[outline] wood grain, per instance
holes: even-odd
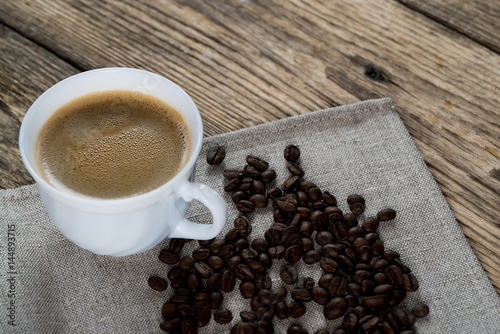
[[[497,52],[500,52],[500,1],[455,0],[398,0],[398,1],[436,21],[469,37],[481,44],[486,46]]]
[[[500,228],[494,225],[500,223],[500,116],[498,112],[500,79],[495,69],[500,68],[500,56],[495,52],[398,2],[358,0],[353,2],[335,1],[242,1],[206,2],[202,0],[157,2],[153,5],[143,1],[102,2],[56,1],[51,3],[22,0],[0,5],[0,20],[82,69],[110,66],[130,66],[152,70],[177,82],[192,96],[201,111],[207,136],[315,110],[366,99],[388,96],[394,99],[399,113],[438,183],[470,243],[496,288],[500,292]]]
[[[1,80],[0,99],[0,172],[1,188],[12,188],[34,182],[22,163],[18,147],[18,136],[21,122],[30,105],[45,90],[65,77],[78,72],[77,70],[63,61],[53,54],[47,51],[8,28],[0,24],[0,76]]]

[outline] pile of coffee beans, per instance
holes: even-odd
[[[375,217],[367,217],[358,225],[358,219],[365,211],[365,199],[356,193],[347,197],[349,212],[344,213],[338,206],[335,196],[303,178],[305,174],[299,163],[300,149],[290,144],[283,150],[290,176],[279,186],[268,187],[276,178],[276,174],[263,159],[250,155],[246,159],[247,164],[241,169],[226,169],[223,174],[228,181],[224,190],[232,193],[232,198],[241,214],[234,221],[234,227],[225,234],[224,238],[198,242],[200,246],[189,255],[181,258],[180,253],[185,243],[191,240],[171,239],[168,249],[163,249],[159,255],[159,260],[172,266],[167,275],[174,293],[163,306],[161,329],[173,333],[196,333],[199,327],[207,326],[212,317],[219,324],[228,324],[234,319],[231,310],[221,308],[224,295],[238,288],[242,297],[249,300],[249,310],[239,313],[240,320],[232,328],[230,333],[274,333],[273,322],[288,318],[298,319],[307,313],[307,303],[313,302],[323,306],[323,316],[329,320],[343,318],[341,326],[331,332],[325,329],[319,330],[315,334],[371,333],[375,334],[402,333],[406,334],[415,333],[412,328],[418,318],[427,316],[429,309],[425,304],[415,305],[411,310],[400,306],[408,292],[416,291],[420,287],[417,279],[395,251],[386,250],[377,232],[380,223],[394,219],[397,213],[391,208],[381,209]],[[262,235],[249,239],[253,227],[248,214],[258,208],[263,208],[272,203],[273,213],[269,229]],[[323,272],[317,283],[313,278],[301,276],[295,264],[300,261],[317,267]],[[160,291],[167,289],[167,281],[155,275],[147,281],[151,288]],[[269,273],[274,264],[278,265],[281,282],[272,282]],[[308,333],[298,322],[288,328],[287,333]]]

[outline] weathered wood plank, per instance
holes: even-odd
[[[0,19],[84,69],[108,66],[132,66],[151,70],[177,81],[192,96],[202,112],[206,136],[314,110],[376,97],[389,96],[395,100],[398,111],[444,193],[472,246],[496,288],[500,291],[500,237],[498,200],[500,193],[499,96],[500,78],[494,70],[500,67],[500,56],[466,37],[427,18],[396,2],[359,0],[354,2],[334,1],[229,1],[225,2],[173,1],[152,4],[136,1],[106,3],[97,1],[91,3],[58,1],[51,3],[24,0],[0,4]]]
[[[18,139],[20,124],[28,108],[43,91],[64,78],[79,71],[54,55],[8,28],[0,25],[0,110],[0,188],[12,188],[33,182],[32,178],[24,167],[21,160],[18,147]]]
[[[481,0],[398,0],[398,1],[419,12],[451,28],[500,53],[500,1]]]

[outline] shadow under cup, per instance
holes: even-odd
[[[189,205],[188,201],[199,198],[185,190],[194,177],[195,163],[201,149],[203,136],[203,128],[199,111],[190,97],[179,87],[172,82],[158,75],[143,70],[124,68],[106,68],[81,73],[63,80],[49,89],[38,98],[28,111],[21,127],[19,141],[21,156],[26,167],[37,183],[43,203],[52,221],[66,237],[81,247],[98,254],[120,256],[142,252],[154,246],[177,229],[188,229],[178,224],[199,225],[187,221],[184,215]],[[42,177],[35,160],[35,146],[38,135],[46,121],[63,105],[79,97],[92,93],[111,90],[124,90],[141,92],[159,98],[178,111],[186,123],[190,137],[190,154],[184,167],[170,180],[156,189],[136,196],[114,199],[101,199],[80,196],[57,189],[51,185]],[[209,227],[202,227],[198,234],[193,232],[190,238],[203,239]],[[210,187],[203,185],[212,196],[218,197]],[[204,204],[214,213],[204,200]],[[216,231],[212,230],[210,239]],[[179,193],[183,188],[184,194]]]

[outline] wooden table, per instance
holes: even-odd
[[[500,36],[500,2],[487,0],[351,0],[296,0],[290,1],[246,0],[204,1],[200,0],[126,1],[70,0],[3,0],[0,5],[0,188],[10,188],[34,182],[21,162],[17,144],[20,124],[27,109],[42,92],[57,82],[75,73],[100,67],[125,66],[150,70],[175,81],[191,95],[201,111],[207,136],[230,131],[316,110],[373,98],[393,97],[399,113],[445,196],[473,249],[498,292],[500,288]]]

